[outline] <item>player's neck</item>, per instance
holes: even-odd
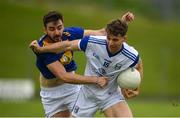
[[[121,46],[117,48],[113,48],[109,49],[111,48],[108,49],[110,53],[114,55],[115,54],[119,52],[122,48],[122,44]]]

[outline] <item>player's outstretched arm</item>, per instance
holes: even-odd
[[[76,42],[76,40],[74,41],[64,41],[55,43],[49,46],[42,47],[41,48],[38,44],[36,40],[35,40],[31,42],[29,46],[34,52],[39,53],[49,52],[56,53],[62,52],[68,50],[78,50]],[[106,32],[104,28],[97,30],[85,30],[84,32],[84,36],[91,35],[106,35]],[[126,13],[120,18],[124,21],[128,23],[133,21],[134,20],[134,16],[133,13],[129,12]]]
[[[84,36],[95,35],[106,35],[106,33],[105,28],[101,28],[103,29],[94,30],[86,29],[84,32]],[[133,21],[135,16],[134,15],[133,13],[129,12],[125,13],[122,17],[118,18],[120,19],[127,23],[128,24]]]
[[[72,50],[74,51],[79,50],[78,45],[79,40],[69,41],[65,41],[54,43],[48,46],[40,47],[37,41],[35,39],[34,42],[33,40],[29,46],[34,52],[39,53],[43,53],[48,52],[57,53],[65,51]]]
[[[84,76],[77,74],[70,73],[66,72],[65,68],[63,66],[59,61],[55,61],[57,62],[54,62],[50,64],[47,65],[48,69],[59,79],[63,80],[65,83],[80,84],[96,84],[100,86],[100,87],[104,87],[106,86],[108,82],[107,79],[108,79],[107,77],[103,77],[89,76]]]

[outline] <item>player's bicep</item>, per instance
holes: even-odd
[[[64,78],[63,75],[65,75],[66,71],[62,64],[58,61],[55,61],[55,62],[48,64],[47,67],[55,76],[56,78],[60,78],[63,79]]]
[[[95,36],[102,35],[100,36],[105,35],[106,35],[106,32],[104,28],[96,30],[84,30],[84,36],[95,35]]]
[[[139,60],[137,64],[136,63],[135,67],[140,73],[142,79],[143,77],[143,66],[142,59],[140,57]]]

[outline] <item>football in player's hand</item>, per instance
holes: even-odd
[[[134,68],[129,68],[125,70],[120,73],[117,78],[117,82],[120,87],[120,88],[133,89],[137,89],[135,88],[139,87],[141,80],[140,73]]]

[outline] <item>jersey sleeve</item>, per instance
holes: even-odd
[[[130,67],[134,67],[139,61],[139,55],[138,55],[135,60],[130,66]]]
[[[44,53],[40,54],[37,54],[37,57],[41,59],[44,63],[46,65],[47,65],[56,61],[59,59],[58,56],[58,55],[51,53]]]
[[[128,45],[128,44],[124,42],[123,45],[123,47],[122,54],[129,58],[131,61],[131,63],[129,67],[134,67],[139,61],[139,54],[137,50],[133,47]]]
[[[84,51],[85,53],[85,49],[86,50],[89,39],[89,36],[85,36],[82,40],[79,40],[78,46],[80,50]]]
[[[82,39],[84,35],[84,29],[79,27],[68,27],[70,28],[65,28],[64,33],[63,31],[63,35],[64,39],[67,39],[71,41],[74,40],[78,39]]]

